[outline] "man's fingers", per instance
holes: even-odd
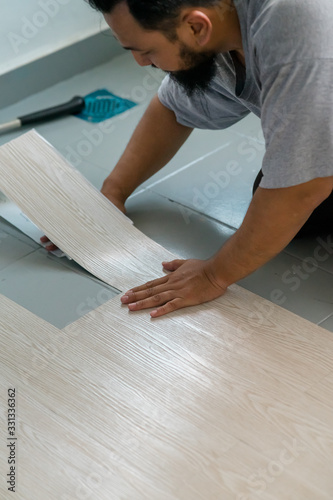
[[[123,304],[127,304],[141,300],[146,298],[151,297],[157,294],[162,290],[156,288],[167,283],[169,278],[168,275],[161,278],[148,282],[143,285],[134,288],[128,291],[121,297],[121,301]],[[165,269],[169,271],[174,271],[180,267],[185,261],[185,260],[176,259],[176,260],[168,262],[163,262],[162,264]]]
[[[42,236],[40,239],[40,240],[42,244],[48,243],[50,244],[44,247],[47,251],[49,251],[50,252],[58,250],[58,247],[52,243],[48,237],[46,236]]]
[[[127,305],[130,311],[137,311],[145,309],[153,309],[150,314],[152,318],[156,318],[185,307],[197,305],[217,298],[221,296],[225,293],[227,288],[217,283],[215,277],[210,267],[211,264],[197,259],[191,259],[186,261],[177,259],[173,261],[163,263],[164,267],[170,271],[175,270],[162,278],[148,282],[142,286],[131,289],[121,298],[122,303]]]
[[[153,319],[154,318],[160,317],[174,311],[182,308],[186,306],[185,305],[181,299],[176,298],[151,312],[150,315]]]
[[[159,308],[161,313],[165,314],[174,310],[174,307],[180,302],[184,300],[178,297],[176,299],[174,292],[170,291],[168,291],[161,293],[157,294],[151,297],[128,304],[129,311],[138,311],[143,309],[154,308],[158,306],[163,306],[163,309]]]
[[[155,294],[162,290],[158,287],[165,284],[168,280],[167,276],[161,278],[147,283],[138,287],[136,287],[126,292],[121,298],[122,303],[126,304],[140,300],[150,297]]]
[[[177,270],[180,266],[184,264],[186,261],[181,259],[177,259],[172,261],[166,262],[162,262],[163,268],[169,271],[173,271]]]
[[[151,292],[149,290],[135,293],[136,294],[126,296],[121,298],[122,304],[127,304],[130,310],[139,310],[143,308],[147,308],[154,307],[162,305],[171,300],[174,299],[174,293],[172,290],[164,291],[158,291],[158,288],[154,288],[155,292],[148,295],[146,294]]]
[[[50,252],[58,250],[58,247],[52,243],[44,248],[46,249],[46,250]]]

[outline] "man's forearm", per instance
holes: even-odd
[[[332,191],[332,178],[316,179],[305,184],[289,188],[273,190],[258,188],[241,226],[214,257],[210,261],[211,276],[214,280],[225,288],[247,276],[262,266],[284,249],[304,224],[313,211]]]
[[[105,181],[102,190],[103,194],[107,195],[108,192],[117,195],[124,203],[127,198],[139,185],[150,177],[170,161],[189,136],[193,129],[180,125],[177,121],[174,113],[161,104],[157,96],[155,96],[144,114],[127,146],[125,151],[114,169]]]

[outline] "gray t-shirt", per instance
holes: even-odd
[[[234,0],[240,21],[246,64],[246,76],[242,79],[242,73],[231,53],[218,55],[218,72],[204,96],[187,97],[182,88],[167,77],[163,81],[159,90],[159,100],[167,107],[175,112],[178,122],[192,128],[221,129],[231,126],[251,112],[260,117],[266,146],[262,168],[264,175],[260,185],[265,188],[277,188],[293,186],[320,177],[333,176],[333,0]]]

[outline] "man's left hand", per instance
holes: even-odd
[[[217,298],[225,293],[227,287],[217,281],[210,261],[192,260],[177,260],[162,263],[164,269],[171,272],[164,277],[149,282],[143,285],[129,290],[121,299],[121,303],[128,305],[129,311],[136,311],[149,308],[155,308],[150,314],[153,318],[162,316],[179,309],[189,306],[197,305]]]

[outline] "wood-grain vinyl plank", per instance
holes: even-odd
[[[136,285],[160,275],[162,260],[175,258],[170,252],[151,240],[133,226],[130,220],[119,211],[48,143],[35,132],[31,131],[8,143],[0,148],[0,189],[23,210],[26,215],[58,246],[68,255],[94,275],[118,289],[126,290]]]
[[[167,317],[151,320],[147,311],[129,313],[117,296],[61,331],[0,295],[0,378],[2,395],[12,386],[17,388],[18,428],[18,500],[72,500],[76,499],[119,500],[331,500],[333,493],[332,465],[333,461],[333,338],[329,332],[237,286],[232,286],[225,296],[210,303],[176,312]],[[172,255],[136,229],[50,146],[32,131],[0,149],[0,186],[45,233],[69,255],[91,272],[111,285],[122,290],[161,274],[160,261]],[[4,477],[7,471],[6,451],[3,447],[0,469],[0,498],[8,498]],[[6,397],[0,401],[2,442],[6,442]]]
[[[0,326],[2,342],[1,361],[1,378],[4,386],[14,384],[18,387],[20,466],[21,498],[46,498],[57,499],[71,491],[72,499],[79,484],[84,485],[92,472],[99,486],[91,498],[172,498],[177,499],[230,498],[260,490],[260,498],[277,499],[328,498],[333,486],[330,472],[333,454],[331,420],[332,413],[319,405],[313,406],[303,389],[277,385],[278,395],[274,397],[276,379],[268,372],[259,380],[259,371],[245,363],[243,373],[228,375],[234,361],[213,345],[208,357],[209,339],[212,329],[207,311],[198,311],[196,318],[202,321],[201,342],[195,332],[193,342],[179,346],[182,332],[191,332],[191,315],[173,318],[170,338],[170,321],[162,318],[149,330],[150,321],[145,314],[128,314],[115,298],[61,331],[1,296],[1,314]],[[263,480],[257,477],[260,472],[270,469],[279,476],[268,475],[268,481],[263,491]],[[281,471],[279,458],[284,451],[288,462]],[[319,338],[327,332],[318,328],[315,333]],[[46,486],[40,489],[39,477]],[[289,451],[294,445],[296,457]],[[273,463],[279,462],[275,471]]]

